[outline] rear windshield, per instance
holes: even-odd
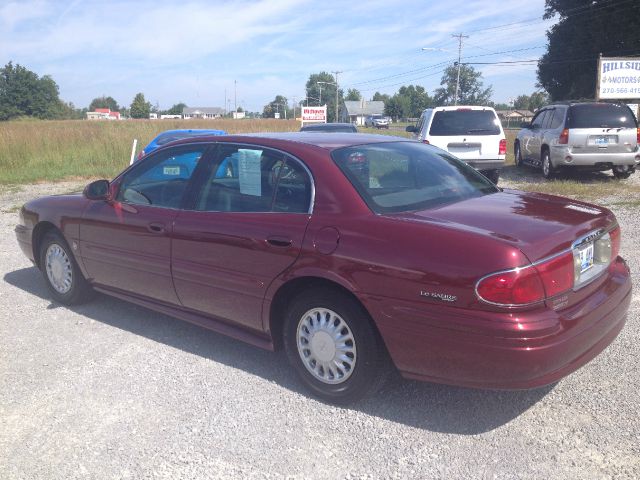
[[[572,105],[569,109],[567,121],[567,128],[636,128],[636,122],[633,114],[629,108],[625,105],[610,104],[604,103],[598,103],[596,104],[588,104]]]
[[[391,142],[341,148],[332,152],[332,158],[374,213],[392,213],[426,209],[496,192],[499,189],[474,169],[446,152],[418,142]]]
[[[482,135],[496,135],[500,134],[500,123],[493,111],[487,110],[462,110],[440,111],[436,111],[430,128],[429,135],[434,136]]]
[[[323,132],[344,133],[353,133],[358,131],[354,126],[347,125],[333,126],[324,126],[319,127],[309,126],[311,127],[302,127],[300,131],[303,132]]]

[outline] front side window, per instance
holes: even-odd
[[[306,171],[293,160],[288,158],[283,153],[257,147],[230,145],[222,145],[218,153],[207,167],[207,173],[194,209],[202,211],[239,212],[269,212],[273,211],[297,213],[306,213],[309,209],[311,190],[311,181]]]
[[[536,115],[532,122],[532,126],[535,127],[542,128],[542,126],[544,122],[549,111],[547,110],[543,110]]]
[[[208,145],[200,145],[192,146],[177,147],[156,153],[140,162],[124,176],[119,189],[117,200],[127,203],[173,208],[180,208],[188,184],[199,161]]]
[[[386,143],[340,148],[331,153],[335,162],[374,213],[391,213],[425,209],[456,202],[497,192],[499,189],[474,169],[446,152],[415,142],[392,142]]]

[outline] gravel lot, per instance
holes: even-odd
[[[268,353],[192,325],[101,295],[93,303],[71,309],[50,302],[41,274],[23,257],[15,241],[16,206],[27,199],[44,194],[69,191],[85,182],[25,186],[0,193],[0,376],[0,479],[136,478],[290,478],[640,478],[640,422],[638,418],[640,383],[640,304],[638,292],[640,221],[636,206],[612,206],[623,229],[622,251],[634,273],[635,293],[627,325],[616,341],[592,363],[552,387],[523,392],[490,392],[395,380],[375,396],[351,408],[332,407],[309,397],[296,380],[283,353]]]

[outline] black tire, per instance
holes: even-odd
[[[323,288],[316,290],[308,290],[300,294],[290,303],[286,313],[283,333],[285,349],[290,362],[307,388],[320,398],[326,401],[337,404],[346,404],[354,402],[376,391],[385,381],[389,372],[389,363],[383,343],[368,314],[356,300],[337,290]],[[352,348],[352,368],[346,368],[348,363],[342,362],[343,375],[341,380],[338,368],[333,378],[321,365],[322,359],[315,360],[312,351],[313,339],[322,329],[322,324],[336,327],[341,336],[352,336],[351,346],[345,348]],[[335,369],[333,362],[338,351],[331,340],[316,347],[319,354],[327,352],[331,360],[326,360],[326,364]],[[304,329],[313,324],[318,329],[311,333]],[[318,339],[321,343],[331,336],[325,332],[325,337],[319,336]],[[318,368],[317,375],[312,374],[309,368]],[[326,380],[319,379],[320,371],[326,376]],[[306,344],[307,364],[303,359]],[[298,347],[299,334],[301,348]],[[329,311],[335,315],[324,314]],[[348,345],[348,339],[343,344]]]
[[[522,167],[524,166],[524,162],[522,156],[522,154],[519,142],[515,142],[514,146],[514,150],[515,164],[518,167]]]
[[[45,234],[40,244],[40,268],[48,288],[54,300],[65,305],[70,305],[82,303],[90,299],[93,295],[93,290],[82,274],[66,241],[60,233],[52,230]],[[47,260],[47,255],[51,247],[51,261]],[[58,278],[58,283],[54,282],[54,278]]]
[[[484,175],[484,176],[495,184],[497,185],[499,180],[499,170],[495,169],[491,170],[485,170],[480,172]]]
[[[612,169],[613,175],[618,179],[627,179],[634,171],[634,169],[628,166],[614,166]]]
[[[548,150],[543,150],[542,155],[541,165],[542,171],[544,178],[549,179],[553,179],[556,174],[556,170],[551,162],[550,155]]]

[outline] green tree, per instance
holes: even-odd
[[[146,101],[143,93],[138,93],[131,104],[130,109],[130,116],[135,119],[149,118],[149,114],[151,110],[151,103]]]
[[[546,0],[545,20],[557,15],[560,19],[547,32],[548,43],[547,50],[538,63],[538,74],[539,85],[546,90],[554,101],[594,97],[597,75],[597,63],[600,52],[604,56],[614,56],[637,55],[640,50],[640,29],[637,24],[640,17],[640,1],[597,0]]]
[[[460,74],[458,98],[458,104],[467,105],[486,105],[490,102],[492,93],[492,87],[483,88],[482,76],[481,72],[475,70],[472,66],[466,65],[460,65]],[[435,90],[434,95],[434,100],[436,105],[454,105],[458,70],[458,66],[452,65],[446,68],[439,84],[443,86]]]
[[[94,111],[98,108],[107,108],[111,110],[109,111],[119,112],[120,108],[118,104],[115,99],[110,96],[106,96],[102,95],[104,96],[98,97],[93,99],[89,106],[89,111]]]
[[[395,94],[393,97],[389,98],[385,105],[384,111],[385,115],[395,118],[406,118],[410,116],[411,105],[410,104],[410,99],[406,96]]]
[[[327,110],[328,122],[335,122],[336,88],[335,78],[329,73],[325,72],[321,72],[316,74],[311,74],[306,84],[307,94],[311,104],[318,105],[327,105]],[[338,105],[342,104],[343,100],[343,93],[340,89],[338,92]]]
[[[386,94],[380,94],[382,93],[376,91],[373,96],[372,99],[372,101],[382,101],[386,103],[390,98],[390,95]]]
[[[532,93],[531,95],[520,95],[515,99],[514,104],[514,109],[519,110],[529,110],[533,112],[550,102],[548,96],[545,92],[538,92],[540,91]]]
[[[35,73],[20,65],[10,62],[0,69],[0,120],[7,120],[21,116],[30,116],[42,119],[50,119],[61,118],[64,114],[64,106],[59,97],[58,86],[50,76],[46,75],[40,77]]]
[[[409,110],[405,116],[415,118],[420,117],[423,110],[433,105],[433,99],[429,96],[424,87],[417,85],[411,85],[407,86],[404,86],[399,89],[398,94],[408,98],[409,102]]]
[[[362,97],[360,93],[357,89],[353,88],[347,90],[347,94],[344,98],[345,101],[357,101],[361,100]]]
[[[274,118],[276,113],[281,113],[280,118],[285,118],[285,110],[287,111],[286,118],[291,118],[290,112],[293,112],[288,107],[288,99],[281,95],[277,95],[273,101],[268,104],[264,106],[262,116],[264,118]]]
[[[180,102],[180,103],[175,104],[170,108],[164,112],[162,112],[163,114],[176,115],[181,115],[183,111],[183,109],[187,107],[188,106],[184,103]]]

